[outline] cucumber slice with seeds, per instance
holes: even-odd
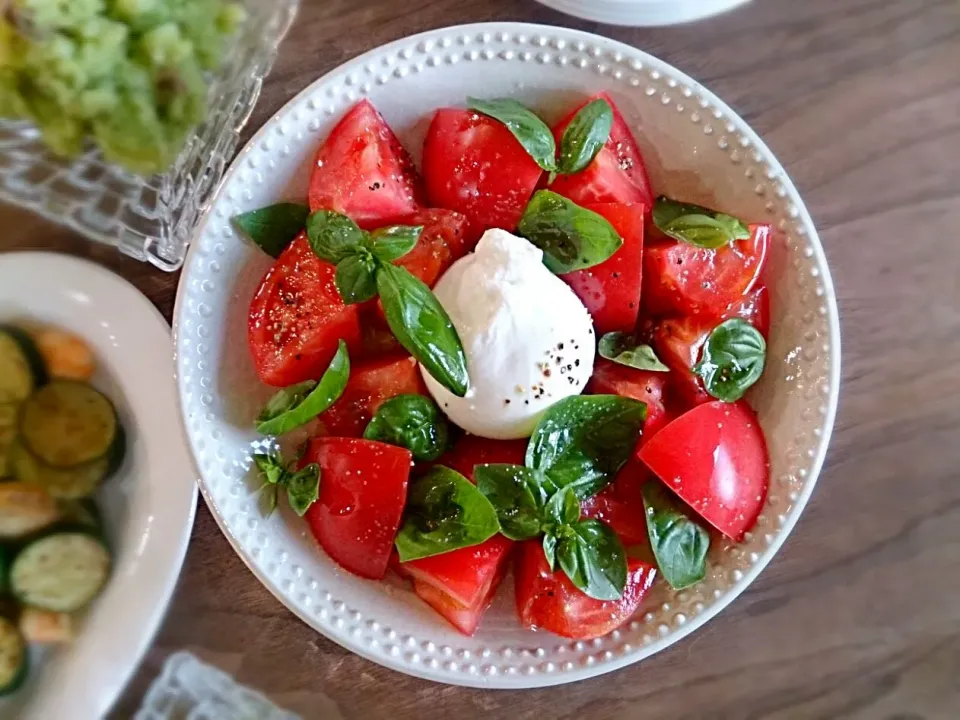
[[[0,405],[16,405],[26,399],[35,389],[46,381],[46,372],[41,356],[32,340],[25,332],[12,326],[0,325]]]
[[[91,602],[102,589],[109,575],[111,560],[108,550],[99,538],[83,529],[69,530],[57,529],[28,543],[14,558],[10,571],[10,588],[14,596],[25,605],[58,612],[73,612],[81,609]]]
[[[48,466],[35,457],[20,441],[14,441],[9,450],[9,465],[18,481],[41,488],[56,499],[77,499],[89,496],[96,491],[109,473],[111,460],[109,456],[100,458],[79,467],[60,469]]]
[[[118,424],[116,412],[110,401],[101,393],[85,383],[65,380],[54,380],[36,392],[23,403],[19,416],[20,435],[27,448],[41,461],[48,466],[61,469],[80,466],[106,456],[113,448],[116,440]]]
[[[28,673],[29,658],[26,644],[22,634],[17,626],[7,618],[0,618],[0,695],[6,695],[14,692],[22,685]]]

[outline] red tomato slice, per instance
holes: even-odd
[[[620,481],[620,474],[613,485],[580,503],[582,515],[587,518],[598,519],[612,528],[626,547],[649,544],[644,504],[641,496],[638,492],[635,498],[628,500],[623,497],[622,489],[616,486]]]
[[[471,636],[475,633],[483,616],[491,604],[504,574],[507,563],[501,562],[498,571],[490,580],[489,585],[472,605],[464,607],[453,601],[449,595],[429,584],[414,579],[414,592],[459,631],[464,635]]]
[[[624,244],[612,257],[600,264],[590,268],[569,273],[560,276],[576,293],[590,313],[598,336],[614,331],[630,332],[636,327],[640,303],[643,264],[642,260],[644,232],[644,205],[637,204],[593,203],[583,206],[608,220],[623,240]]]
[[[358,351],[361,343],[357,307],[345,305],[334,284],[335,267],[319,259],[311,250],[305,233],[301,233],[283,252],[263,278],[251,302],[248,319],[248,342],[256,371],[261,380],[268,385],[283,387],[321,376],[335,353],[340,339],[344,339],[351,353]]]
[[[314,437],[309,443],[301,464],[317,463],[321,470],[319,498],[308,510],[305,517],[313,534],[328,555],[344,568],[362,577],[378,579],[385,575],[405,503],[412,456],[408,450],[383,443],[361,439]]]
[[[424,144],[423,164],[428,197],[432,205],[457,211],[467,216],[480,229],[499,228],[511,230],[515,228],[539,181],[542,170],[503,124],[489,117],[467,110],[448,108],[436,111]]]
[[[563,637],[574,639],[590,639],[604,635],[626,622],[637,610],[643,598],[652,585],[657,571],[652,565],[637,559],[628,559],[628,576],[623,596],[617,601],[600,601],[589,597],[575,587],[562,571],[551,572],[547,563],[539,539],[520,543],[514,568],[517,609],[521,624],[527,627],[544,629]]]
[[[671,369],[669,380],[671,388],[674,392],[674,398],[683,410],[713,400],[705,391],[699,378],[691,371],[698,361],[702,347],[715,323],[703,318],[669,318],[661,322],[654,331],[653,345],[658,358]]]
[[[426,389],[414,358],[394,356],[366,362],[353,368],[343,394],[329,409],[319,416],[324,434],[342,437],[361,437],[373,415],[385,400],[400,394],[427,394]]]
[[[717,250],[703,249],[680,241],[667,241],[649,245],[644,254],[644,298],[649,310],[656,313],[671,311],[689,315],[704,315],[714,319],[722,317],[727,308],[751,291],[757,282],[764,265],[769,244],[770,229],[769,225],[751,225],[751,237],[745,240],[736,241]]]
[[[469,479],[473,480],[473,472],[476,465],[483,464],[511,464],[524,465],[526,450],[528,441],[524,439],[516,440],[494,440],[468,434],[462,437],[451,450],[441,457],[438,463],[457,471]]]
[[[414,212],[422,205],[423,193],[421,182],[411,159],[381,115],[369,101],[365,99],[357,103],[334,128],[316,155],[309,186],[309,204],[312,211],[326,209],[346,214],[364,229],[372,229],[393,223]]]
[[[765,438],[754,413],[744,401],[733,404],[715,401],[694,408],[669,424],[641,449],[640,458],[663,482],[705,519],[721,532],[737,542],[753,526],[764,504],[769,482],[769,463]]]
[[[423,225],[423,230],[417,243],[413,250],[395,261],[396,265],[403,267],[432,288],[438,279],[455,261],[473,249],[478,238],[474,237],[469,220],[465,216],[453,211],[441,209],[427,209],[420,211],[409,217],[403,219],[403,225]]]
[[[612,394],[630,398],[644,402],[647,406],[647,419],[644,429],[644,435],[649,425],[657,423],[664,412],[663,394],[669,373],[646,371],[625,366],[599,357],[595,364],[593,373],[586,392],[597,394]]]
[[[614,120],[609,138],[604,147],[584,170],[574,175],[559,175],[549,188],[581,205],[592,203],[639,203],[644,205],[647,215],[652,211],[654,197],[643,159],[635,140],[626,122],[612,99],[606,92],[602,92],[584,103],[600,98],[607,100],[614,112]],[[564,130],[580,108],[576,109],[553,129],[558,146]]]
[[[769,339],[771,319],[770,302],[770,293],[765,285],[759,284],[753,290],[728,308],[724,315],[724,320],[735,317],[739,317],[750,322],[762,334],[765,339]]]

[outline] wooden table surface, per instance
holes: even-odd
[[[615,28],[574,20],[524,0],[303,0],[300,18],[282,50],[250,125],[254,129],[311,80],[367,49],[424,29],[485,20],[521,20],[574,26],[616,38],[649,51],[703,82],[735,108],[765,139],[793,177],[820,228],[840,299],[844,355],[840,410],[829,456],[816,492],[795,532],[769,567],[741,598],[696,634],[641,664],[582,683],[538,691],[484,691],[447,687],[404,676],[354,656],[306,627],[259,584],[222,537],[205,506],[200,507],[180,584],[155,643],[117,708],[116,717],[129,717],[168,654],[184,647],[307,718],[556,718],[810,718],[907,719],[960,718],[960,200],[960,2],[952,0],[757,0],[739,11],[698,24],[653,30]],[[94,258],[132,280],[170,318],[177,279],[117,255],[14,208],[0,207],[0,249],[53,248]]]

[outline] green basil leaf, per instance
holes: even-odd
[[[411,252],[417,244],[423,230],[423,226],[409,226],[397,225],[377,229],[370,234],[370,249],[376,258],[384,262],[392,262]]]
[[[558,542],[557,536],[548,531],[543,535],[542,545],[545,557],[550,568],[551,572],[556,570],[556,553]]]
[[[377,286],[389,327],[402,346],[415,357],[434,378],[457,396],[464,397],[469,386],[466,358],[460,338],[449,317],[429,287],[404,268],[388,264],[379,265],[376,275]]]
[[[749,238],[751,233],[747,225],[735,217],[693,204],[678,202],[662,196],[657,198],[652,214],[653,221],[657,228],[668,236],[695,246],[707,249],[716,249],[735,241]]]
[[[508,98],[487,100],[468,98],[468,108],[498,120],[506,126],[535,162],[544,170],[551,171],[556,170],[556,145],[552,131],[535,113],[518,101]]]
[[[278,486],[274,484],[264,483],[258,490],[258,505],[261,513],[265,518],[269,518],[276,509],[278,504]]]
[[[346,257],[336,265],[335,276],[335,282],[337,289],[345,304],[349,305],[365,302],[375,297],[377,293],[376,280],[376,261],[370,253],[365,249],[357,254]]]
[[[700,582],[706,575],[706,557],[710,543],[709,532],[678,510],[665,489],[655,481],[650,481],[643,487],[643,495],[649,539],[659,569],[666,581],[676,590],[681,590]]]
[[[292,203],[278,203],[234,216],[231,220],[237,228],[270,256],[277,258],[290,242],[304,229],[310,209],[304,205]]]
[[[739,318],[733,318],[720,324],[711,332],[703,346],[701,358],[693,370],[703,381],[705,389],[711,396],[726,402],[737,402],[761,376],[765,365],[766,343],[761,333],[749,323]]]
[[[646,416],[646,403],[628,398],[612,395],[588,395],[565,398],[551,406],[540,419],[528,443],[525,462],[527,466],[541,471],[559,487],[573,486],[579,498],[583,499],[594,495],[611,482],[619,469],[626,463],[636,444]]]
[[[349,377],[350,365],[346,344],[340,339],[338,349],[319,382],[309,381],[280,390],[267,404],[256,420],[255,427],[259,433],[267,435],[281,435],[307,423],[330,407],[342,394]],[[255,462],[258,456],[254,455]]]
[[[435,466],[426,474],[412,483],[408,491],[405,520],[395,540],[401,563],[480,544],[496,534],[500,529],[495,510],[485,496],[468,480],[457,472],[442,466]]]
[[[309,243],[315,255],[328,262],[335,264],[356,253],[358,248],[362,247],[367,234],[362,230],[349,218],[345,215],[331,211],[319,210],[309,216],[306,224]]]
[[[590,597],[599,600],[617,600],[622,596],[626,583],[628,571],[626,553],[616,533],[603,523],[594,519],[588,519],[573,525],[573,532],[559,539],[556,554],[558,564],[574,585]]]
[[[256,466],[264,478],[265,484],[276,485],[282,482],[286,472],[286,468],[282,458],[278,451],[274,450],[268,453],[257,453],[253,455],[253,459]]]
[[[541,533],[544,508],[551,492],[556,488],[539,472],[519,465],[503,464],[482,464],[474,467],[474,479],[479,490],[491,503],[497,512],[502,534],[509,539],[520,541],[536,537]]]
[[[289,505],[301,518],[310,506],[319,498],[320,468],[316,463],[312,463],[295,472],[288,473],[285,483]]]
[[[427,461],[435,460],[445,452],[448,443],[449,429],[445,418],[433,400],[422,395],[414,394],[402,394],[389,399],[380,406],[363,433],[364,438],[396,445],[410,450],[416,460]]]
[[[555,527],[575,524],[579,520],[581,511],[580,500],[576,493],[574,486],[569,485],[557,491],[548,502],[545,509],[545,520],[547,524]]]
[[[613,110],[607,101],[601,98],[591,101],[578,111],[565,130],[561,138],[558,171],[565,174],[573,174],[581,171],[589,165],[608,140],[614,119]]]
[[[595,266],[610,258],[622,246],[623,241],[611,224],[600,215],[577,205],[571,201],[549,190],[540,190],[534,194],[518,225],[518,232],[544,252],[544,263],[554,274],[563,274]]]
[[[598,353],[602,357],[622,365],[642,370],[660,372],[669,372],[669,368],[658,359],[651,345],[637,343],[631,334],[620,332],[610,332],[602,336],[598,345]]]

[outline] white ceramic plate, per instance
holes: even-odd
[[[826,262],[813,223],[782,167],[754,132],[713,94],[670,66],[634,48],[589,34],[553,27],[500,23],[442,29],[401,40],[360,56],[313,83],[267,122],[236,158],[216,201],[196,233],[179,289],[175,327],[180,393],[188,432],[202,476],[201,489],[225,535],[258,578],[308,625],[358,654],[403,672],[451,684],[516,688],[558,684],[597,675],[647,657],[684,637],[714,616],[749,585],[785,540],[813,490],[832,428],[839,382],[839,332],[835,299]],[[473,639],[460,636],[400,584],[365,581],[338,568],[314,543],[303,522],[285,510],[262,520],[248,473],[257,437],[251,422],[271,391],[258,383],[246,348],[246,319],[249,300],[270,259],[239,238],[229,222],[232,215],[285,199],[304,200],[313,153],[336,121],[361,97],[370,97],[416,156],[434,108],[465,103],[465,96],[517,96],[553,120],[589,94],[608,89],[637,134],[656,190],[772,224],[778,231],[769,266],[774,318],[767,372],[751,398],[766,432],[772,457],[772,481],[767,505],[755,529],[740,546],[712,548],[709,574],[703,584],[677,595],[659,583],[639,616],[608,636],[588,642],[572,642],[519,628],[509,579]]]
[[[92,382],[115,403],[127,434],[128,451],[121,470],[104,484],[98,498],[114,554],[114,567],[109,583],[81,620],[74,643],[50,653],[37,653],[28,684],[0,705],[0,716],[49,720],[104,717],[148,646],[162,618],[179,574],[193,523],[196,500],[196,474],[180,423],[170,350],[170,330],[160,313],[135,287],[100,266],[64,255],[27,252],[0,255],[0,322],[31,321],[55,325],[82,336],[97,353],[98,371]]]
[[[562,12],[588,20],[618,25],[633,26],[662,26],[690,22],[706,18],[732,9],[745,3],[750,0],[537,0],[542,4]]]

